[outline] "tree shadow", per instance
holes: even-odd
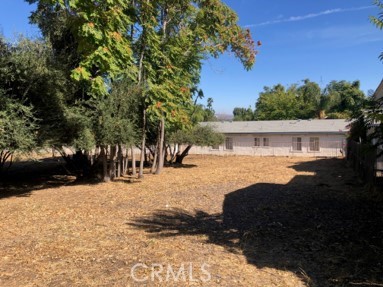
[[[345,168],[344,163],[338,160],[319,160],[291,166],[296,170],[314,173],[313,175],[301,175],[294,177],[287,185],[264,183],[259,183],[228,193],[223,201],[223,212],[219,214],[209,214],[199,209],[192,213],[182,210],[160,210],[148,217],[138,218],[130,224],[157,237],[192,235],[208,235],[207,243],[222,245],[231,252],[241,252],[247,259],[248,263],[253,264],[259,268],[268,267],[295,272],[310,286],[372,286],[383,283],[383,217],[382,202],[365,195],[360,188],[350,188],[346,181],[352,181],[351,170]]]
[[[66,169],[63,160],[58,157],[54,158],[47,158],[36,160],[31,160],[15,162],[10,170],[3,175],[0,179],[0,199],[16,196],[17,197],[29,197],[33,191],[49,188],[59,187],[65,185],[71,185],[80,184],[81,182],[76,180],[75,176],[71,176]]]
[[[174,163],[170,165],[167,166],[174,168],[187,169],[198,167],[197,165],[193,164],[180,164]]]

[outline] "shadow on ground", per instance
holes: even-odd
[[[158,211],[148,217],[138,218],[130,224],[146,231],[157,237],[165,237],[202,234],[208,236],[208,243],[221,245],[231,252],[240,252],[246,256],[248,262],[259,268],[268,267],[295,272],[310,286],[383,286],[383,202],[379,199],[369,196],[350,174],[352,173],[341,160],[331,159],[303,163],[290,167],[300,171],[313,173],[310,175],[301,175],[294,177],[287,185],[263,183],[258,183],[232,192],[226,195],[223,204],[223,212],[218,214],[209,214],[201,210],[191,213],[184,210],[166,210]]]
[[[43,159],[15,162],[9,171],[8,171],[0,177],[0,199],[14,196],[21,197],[29,197],[33,191],[49,188],[58,187],[65,185],[71,185],[79,183],[75,176],[71,176],[67,169],[65,168],[65,164],[62,158],[55,157],[57,158],[45,158]]]

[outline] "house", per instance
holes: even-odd
[[[381,99],[383,96],[383,80],[382,80],[379,85],[375,91],[373,95],[373,98],[376,100]]]
[[[346,141],[347,134],[349,130],[349,121],[342,119],[336,119],[332,120],[324,119],[314,119],[312,120],[290,120],[268,121],[241,121],[205,122],[200,125],[210,126],[216,131],[225,135],[225,141],[223,145],[218,146],[204,147],[196,146],[189,152],[195,154],[232,155],[278,156],[327,157],[339,157],[345,155]]]

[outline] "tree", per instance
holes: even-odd
[[[359,113],[359,112],[363,107],[365,103],[365,97],[364,93],[360,89],[360,82],[358,81],[351,82],[343,81],[331,81],[326,87],[324,93],[327,103],[327,116],[330,118],[351,118]]]
[[[370,16],[370,20],[378,29],[382,30],[383,28],[383,2],[379,0],[375,0],[374,2],[375,4],[378,8],[381,11],[377,17],[375,16]],[[383,53],[381,53],[379,57],[380,60],[383,60]]]
[[[254,113],[250,106],[246,109],[247,108],[240,108],[238,107],[234,108],[233,113],[234,117],[233,120],[236,121],[250,121],[254,120]]]
[[[318,84],[305,78],[302,85],[292,85],[288,87],[278,84],[272,87],[264,87],[264,91],[261,92],[257,100],[253,119],[251,107],[247,109],[238,107],[233,110],[234,120],[278,120],[301,119],[324,118],[350,118],[357,114],[358,112],[365,104],[366,99],[364,94],[360,89],[360,82],[334,81],[330,82],[322,92]]]
[[[299,112],[299,105],[297,100],[296,87],[294,85],[286,89],[280,83],[271,88],[267,87],[264,87],[264,91],[260,93],[259,97],[256,104],[255,117],[256,120],[283,120],[294,119],[298,118]]]
[[[320,113],[321,108],[320,106],[321,90],[320,86],[316,83],[307,79],[303,80],[303,85],[297,87],[297,91],[299,108],[297,118],[304,119],[308,119],[317,117]]]
[[[255,48],[249,30],[244,30],[237,24],[238,18],[233,11],[219,0],[178,1],[150,0],[113,0],[100,2],[71,0],[27,0],[31,3],[38,3],[38,9],[31,18],[42,28],[44,35],[54,42],[53,47],[64,54],[72,54],[67,63],[72,70],[71,75],[83,89],[86,99],[92,97],[97,101],[104,101],[104,95],[110,95],[109,84],[120,78],[130,79],[133,86],[138,86],[141,93],[139,105],[141,116],[140,124],[141,132],[141,145],[140,176],[142,176],[147,133],[157,134],[156,152],[158,153],[158,173],[162,167],[164,156],[165,126],[176,126],[182,129],[193,125],[189,117],[193,106],[192,91],[198,85],[202,60],[209,56],[216,57],[230,49],[248,70],[255,62]],[[69,39],[70,46],[64,45],[61,36]],[[54,32],[51,27],[58,27],[59,33]],[[60,28],[59,23],[63,23],[64,28]],[[154,132],[159,126],[159,132]]]
[[[189,130],[179,130],[170,135],[169,140],[168,138],[169,143],[177,145],[180,149],[182,145],[186,145],[183,151],[179,150],[176,156],[175,162],[178,164],[182,164],[184,159],[188,154],[193,145],[204,146],[213,146],[221,144],[224,142],[224,136],[214,131],[211,127],[207,126],[202,126],[198,125]]]
[[[35,147],[36,141],[37,121],[33,113],[32,107],[24,105],[24,104],[6,94],[4,90],[0,88],[0,176],[5,169],[8,163],[8,169],[12,164],[13,155],[16,153],[22,153],[31,151]]]

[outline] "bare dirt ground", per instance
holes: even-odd
[[[22,177],[11,184],[0,185],[0,286],[7,286],[319,286],[383,286],[383,202],[380,194],[368,192],[359,184],[351,169],[340,159],[323,159],[191,156],[186,158],[184,167],[166,168],[161,175],[146,175],[143,180],[130,183],[123,179],[115,183],[101,184],[82,184],[74,182],[74,178],[63,176],[60,167],[48,160],[38,164],[39,172],[28,172],[34,169],[24,165],[24,183]]]

